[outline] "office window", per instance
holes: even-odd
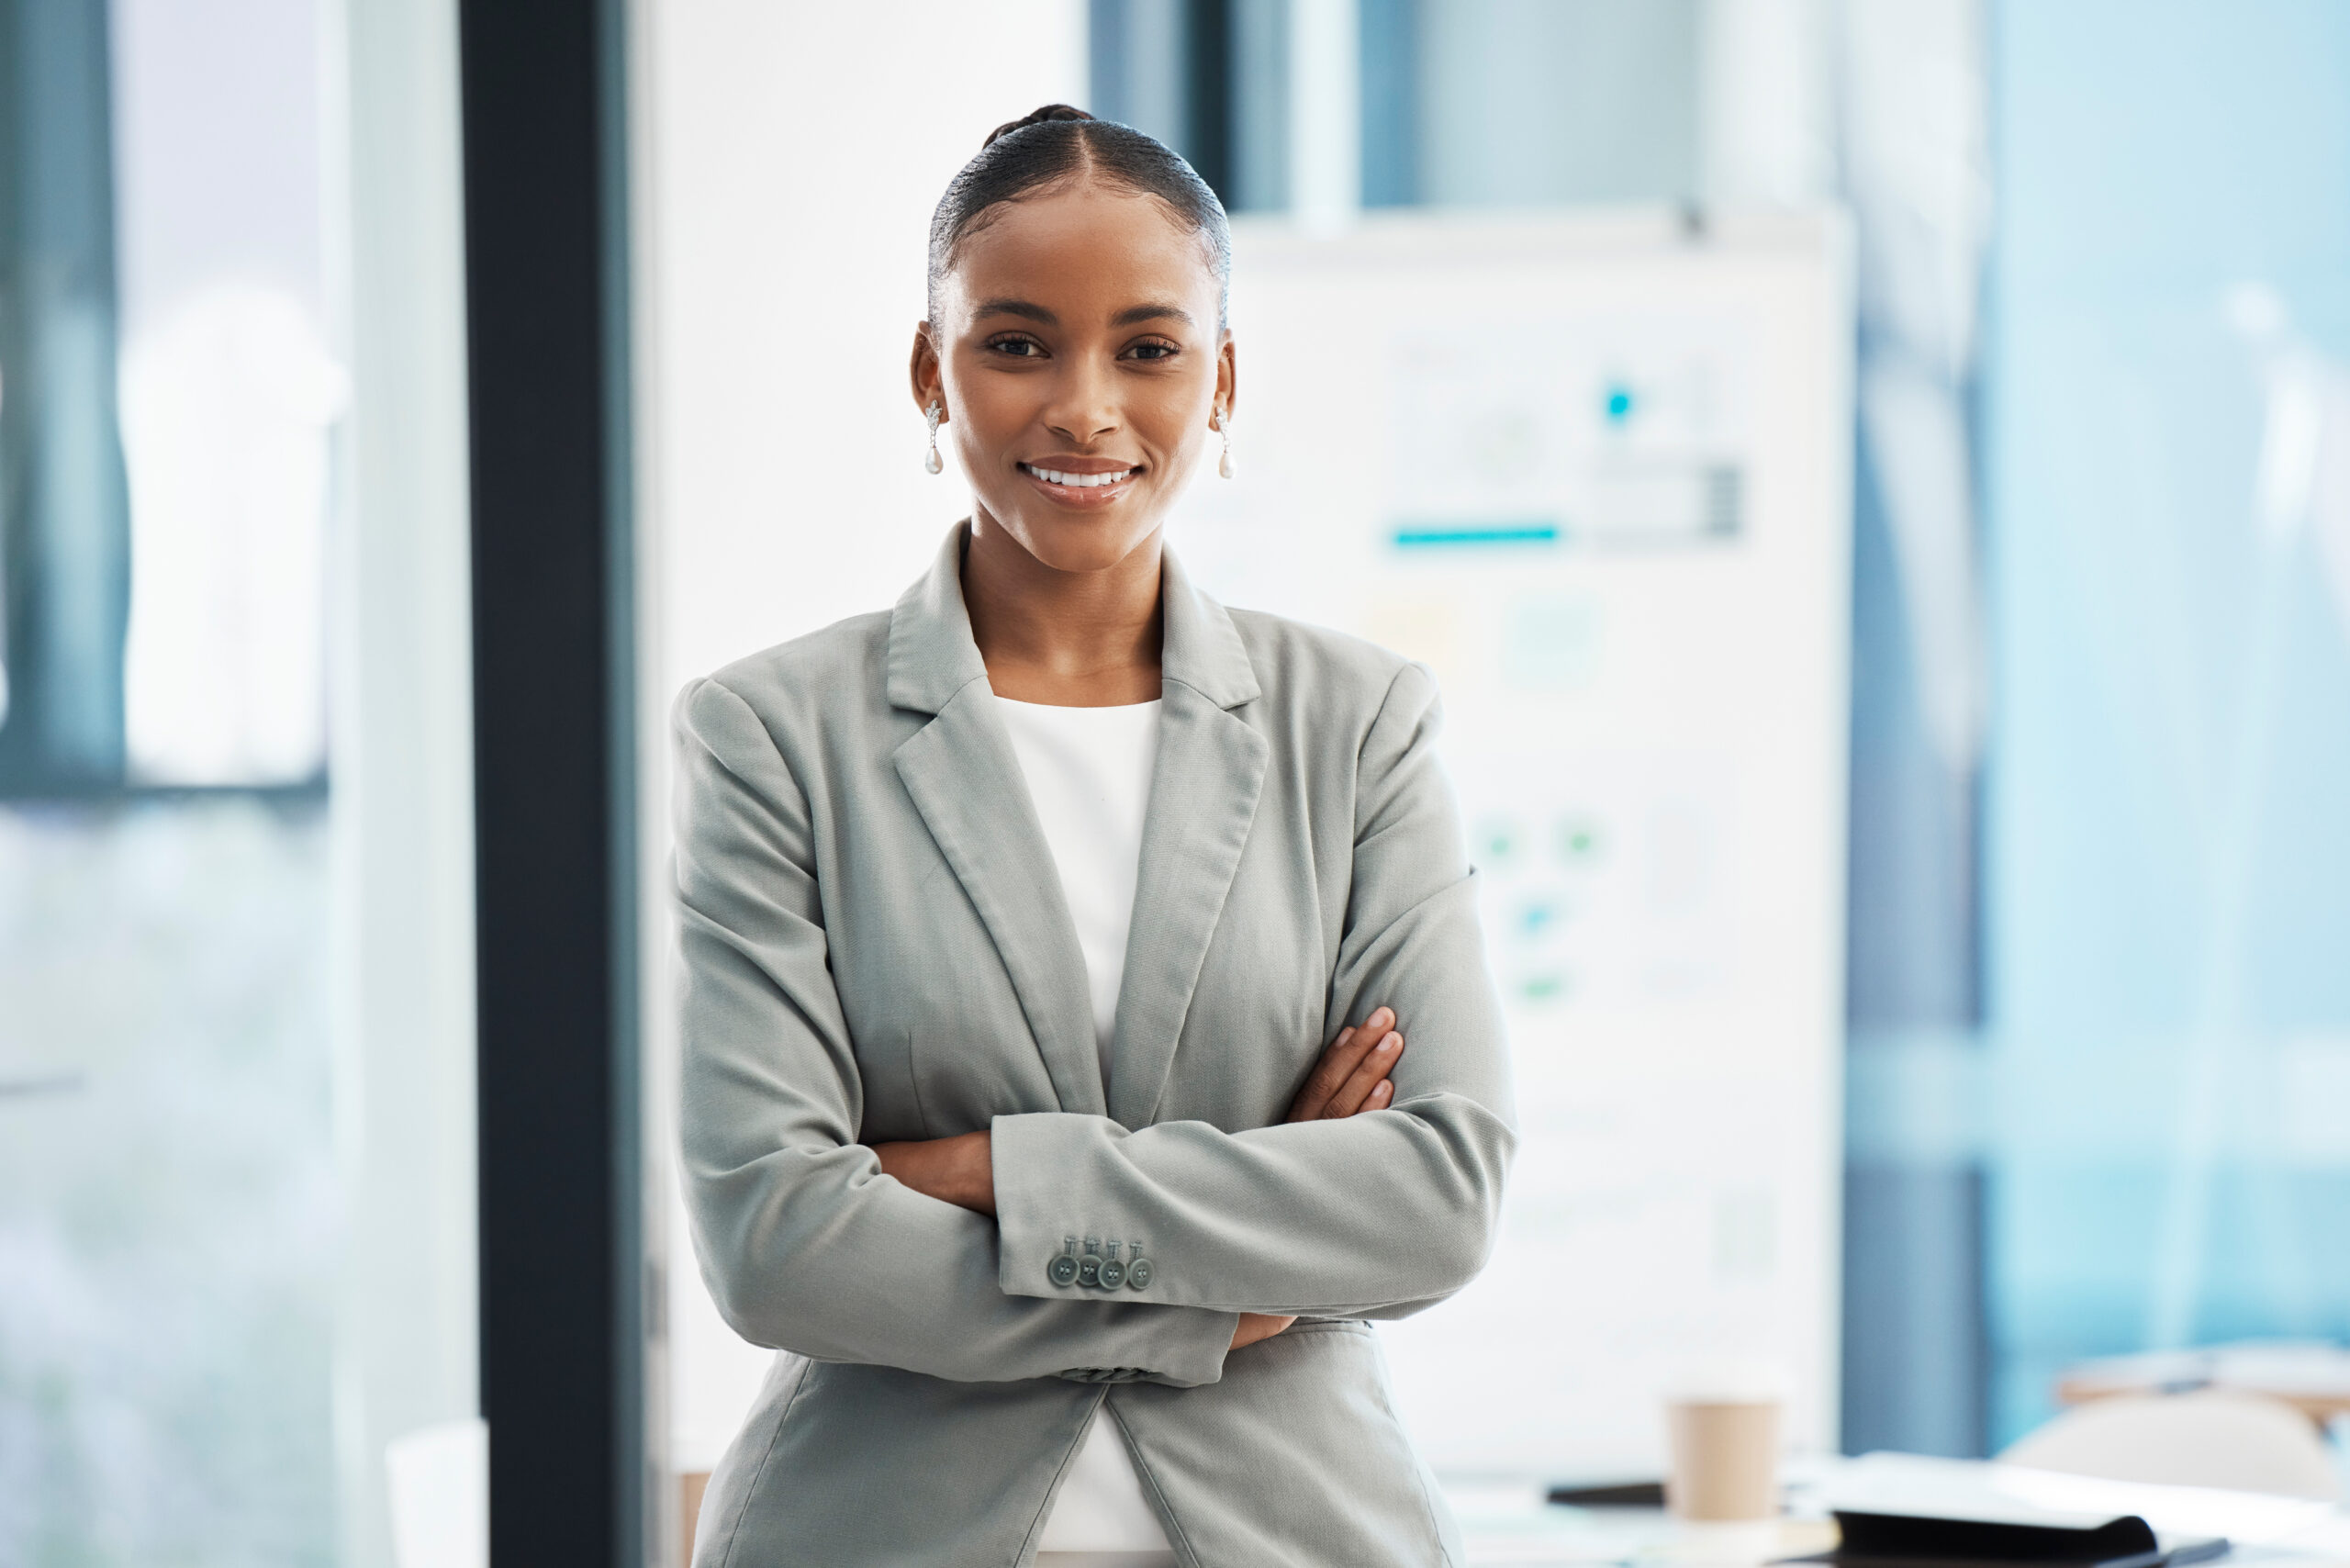
[[[252,0],[228,15],[128,0],[117,6],[114,110],[121,425],[129,495],[130,592],[124,663],[125,767],[135,783],[186,785],[291,784],[317,777],[325,767],[323,593],[332,434],[345,398],[343,372],[327,349],[317,22],[311,6]]]
[[[1363,201],[1367,207],[1532,207],[1605,202],[1683,201],[1698,195],[1698,6],[1694,0],[1369,0],[1361,6]]]
[[[1706,52],[1697,0],[1091,0],[1089,34],[1093,112],[1136,126],[1183,151],[1235,212],[1280,212],[1292,205],[1292,106],[1301,46],[1302,10],[1338,14],[1356,41],[1361,206],[1534,207],[1597,202],[1683,202],[1701,192],[1699,93]]]
[[[249,1565],[328,1562],[338,1551],[333,1329],[341,1240],[330,1044],[331,816],[325,793],[324,557],[343,374],[326,344],[322,10],[310,0],[64,5],[0,1],[0,495],[6,702],[0,713],[0,1562]]]
[[[1281,210],[1289,205],[1291,0],[1089,0],[1090,111],[1145,130],[1184,153],[1233,212]]]
[[[1987,988],[2003,1114],[1990,1128],[1997,1435],[2010,1437],[2046,1413],[2053,1375],[2081,1357],[2258,1337],[2350,1339],[2350,841],[2342,811],[2350,785],[2350,239],[2343,207],[2350,184],[2350,17],[2321,2],[2165,14],[2112,4],[2005,7],[1997,34],[2005,220],[1995,260],[1998,308],[1987,406],[2001,689],[1989,801]]]

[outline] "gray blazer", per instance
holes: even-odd
[[[1106,1085],[1093,1037],[1084,966],[1052,860],[993,704],[961,596],[961,526],[900,603],[747,658],[687,688],[677,704],[678,885],[684,961],[682,1125],[687,1195],[704,1279],[736,1332],[784,1352],[709,1488],[700,1520],[699,1567],[1024,1564],[1089,1422],[1113,1418],[1180,1561],[1194,1568],[1458,1563],[1457,1531],[1393,1410],[1370,1319],[1407,1316],[1460,1289],[1488,1257],[1514,1137],[1505,1044],[1454,808],[1432,749],[1439,707],[1427,669],[1360,641],[1210,600],[1166,558],[1161,735]],[[1408,1034],[1392,1108],[1339,1121],[1278,1125],[1325,1041],[1385,1002]],[[992,1127],[995,1219],[915,1193],[882,1174],[866,1142],[937,1137]],[[1288,1333],[1230,1353],[1240,1310],[1299,1315]]]

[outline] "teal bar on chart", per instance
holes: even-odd
[[[1400,524],[1394,529],[1393,543],[1397,547],[1411,549],[1438,547],[1550,544],[1558,542],[1563,531],[1551,521],[1449,526],[1416,523]]]

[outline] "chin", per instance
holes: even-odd
[[[1041,564],[1059,572],[1093,573],[1115,566],[1151,537],[1161,521],[1155,516],[1144,521],[1134,516],[1077,517],[1022,516],[1020,531],[1014,534]]]

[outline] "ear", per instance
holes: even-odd
[[[917,322],[909,369],[912,393],[917,409],[926,413],[934,400],[944,408],[943,366],[929,321]]]
[[[1230,420],[1237,398],[1237,351],[1232,334],[1227,329],[1223,334],[1218,352],[1215,398],[1216,406],[1224,410],[1224,420]]]

